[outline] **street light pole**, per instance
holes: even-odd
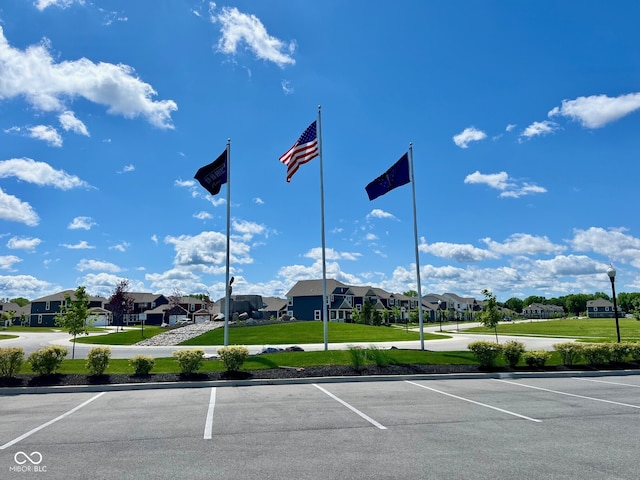
[[[618,315],[617,302],[615,290],[615,281],[616,271],[611,265],[607,272],[611,282],[613,299],[613,304],[616,326],[617,342],[619,343],[621,342],[619,326],[619,320]]]
[[[439,324],[440,322],[440,332],[442,332],[442,315],[441,306],[442,302],[439,298],[438,302]]]

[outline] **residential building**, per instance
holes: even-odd
[[[523,309],[523,316],[527,318],[540,319],[544,319],[564,317],[565,313],[563,307],[556,305],[549,305],[538,303],[533,303]]]
[[[612,302],[608,300],[601,298],[596,299],[587,301],[587,316],[590,318],[615,318],[615,312],[614,307]],[[621,317],[623,316],[621,309],[618,306],[618,316]]]

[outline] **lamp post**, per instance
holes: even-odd
[[[613,304],[616,327],[617,341],[619,344],[621,340],[620,336],[619,323],[616,295],[615,290],[615,279],[616,271],[611,265],[607,271],[607,275],[609,276],[611,283],[613,299]]]
[[[439,298],[438,302],[439,324],[440,322],[440,332],[442,332],[442,315],[441,306],[442,302]]]

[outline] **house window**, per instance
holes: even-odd
[[[190,304],[189,306],[189,310],[191,311],[195,311],[195,304]]]
[[[156,302],[154,301],[155,302],[151,302],[151,309],[154,309],[156,306]]]
[[[336,318],[336,312],[335,310],[331,310],[330,313],[330,320],[335,320]]]
[[[50,301],[46,301],[45,306],[45,310],[48,311],[50,310]]]
[[[293,312],[292,310],[288,310],[287,313],[287,314],[289,317],[293,317],[294,315],[293,316]]]
[[[38,315],[37,322],[38,324],[42,324],[43,323],[43,319],[42,315]]]
[[[321,310],[314,310],[314,320],[321,320]]]
[[[359,313],[361,311],[362,307],[361,303],[356,305],[356,309]]]
[[[292,297],[288,297],[287,300],[287,305],[289,306],[293,306],[293,299]]]
[[[334,302],[334,295],[332,294],[330,298],[330,301],[333,302]]]

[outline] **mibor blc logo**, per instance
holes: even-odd
[[[9,472],[46,472],[47,468],[46,465],[41,465],[43,458],[42,453],[35,451],[29,454],[19,450],[14,456],[15,465],[9,467]]]

